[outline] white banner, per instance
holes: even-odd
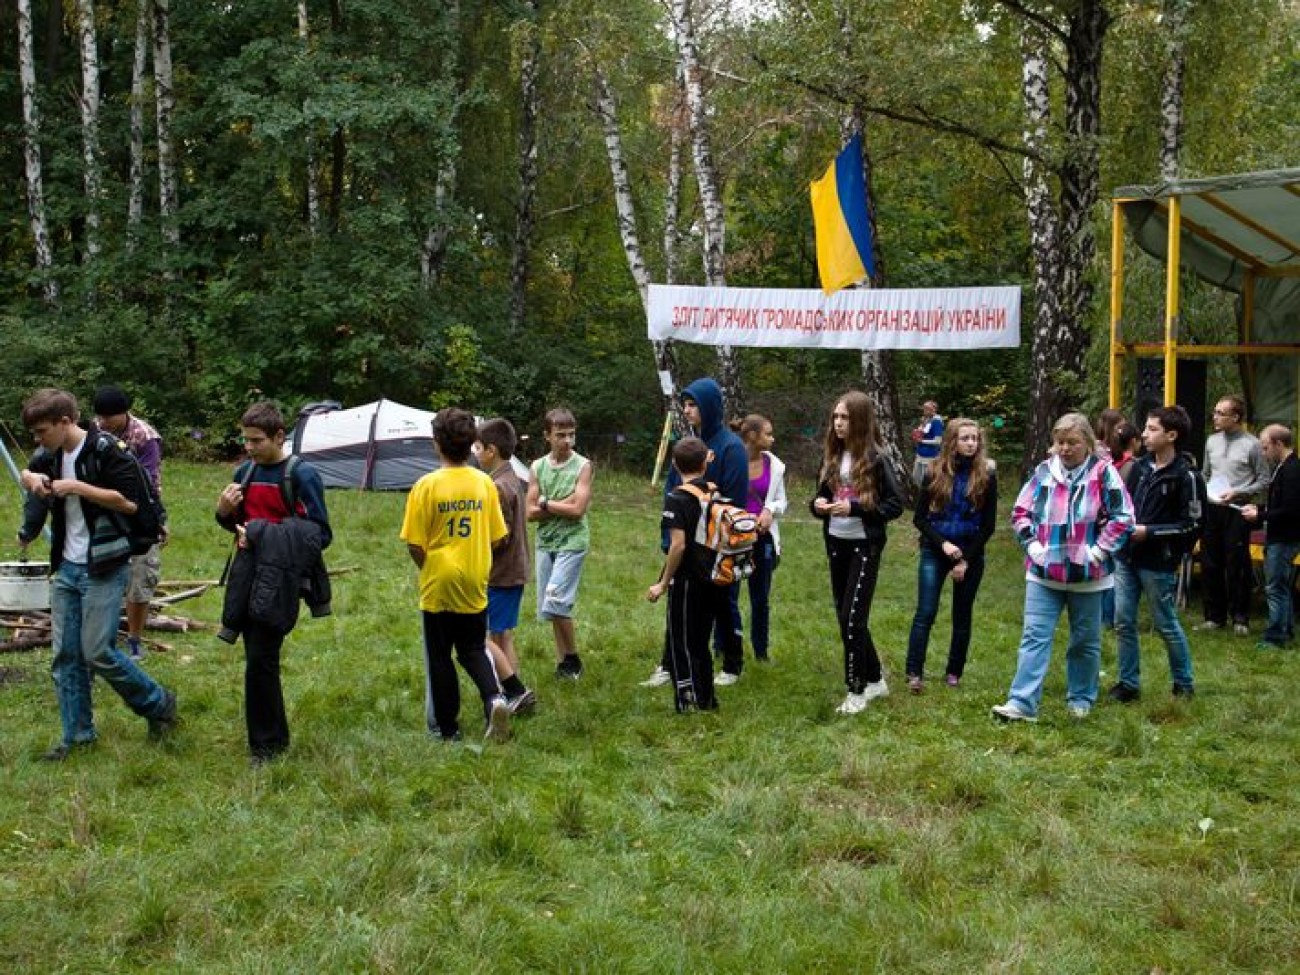
[[[1007,286],[946,289],[840,290],[829,297],[814,289],[717,288],[686,286],[650,285],[647,334],[651,340],[670,340],[701,344],[772,348],[952,350],[1017,347],[1020,342],[1020,288]]]

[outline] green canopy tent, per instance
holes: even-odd
[[[1256,423],[1279,422],[1298,424],[1300,405],[1300,167],[1117,189],[1113,197],[1110,372],[1109,403],[1119,407],[1125,358],[1160,355],[1164,363],[1164,395],[1166,404],[1177,402],[1176,363],[1180,357],[1230,355],[1247,356],[1248,396]],[[1124,233],[1142,249],[1166,264],[1165,340],[1158,343],[1125,342],[1122,333],[1124,266]],[[1180,332],[1178,271],[1182,267],[1206,281],[1237,294],[1238,343],[1231,345],[1183,344]]]

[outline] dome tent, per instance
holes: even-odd
[[[336,402],[309,403],[300,410],[291,438],[291,452],[311,462],[320,474],[325,486],[375,490],[407,490],[422,476],[440,466],[433,443],[432,425],[435,413],[403,405],[391,400],[380,400],[346,409]],[[512,462],[515,471],[525,482],[528,477],[528,468],[516,457]]]

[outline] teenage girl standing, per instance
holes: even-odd
[[[769,661],[769,645],[770,593],[772,577],[780,556],[780,538],[777,520],[788,507],[784,480],[785,464],[770,451],[774,441],[772,422],[760,415],[750,414],[742,422],[738,430],[748,455],[749,492],[745,508],[758,519],[758,538],[754,551],[755,567],[748,580],[751,620],[750,634],[755,659]]]
[[[902,514],[903,502],[894,474],[881,446],[874,408],[866,394],[852,390],[834,405],[827,432],[817,495],[811,503],[812,514],[823,521],[823,532],[829,564],[832,590],[844,653],[847,696],[837,710],[841,714],[859,714],[871,700],[888,695],[879,657],[869,630],[870,611],[886,536],[886,523]]]
[[[998,493],[995,466],[985,455],[982,431],[976,422],[961,417],[950,421],[943,436],[940,453],[924,475],[913,522],[921,533],[917,607],[910,633],[906,670],[911,693],[922,692],[923,672],[931,630],[936,617],[945,576],[951,574],[953,581],[952,630],[946,672],[946,684],[957,688],[964,670],[971,637],[973,605],[984,572],[984,549],[996,526]]]

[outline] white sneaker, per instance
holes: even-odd
[[[887,697],[889,694],[889,690],[885,680],[883,678],[879,681],[874,683],[869,683],[864,687],[863,696],[866,701]]]
[[[857,714],[866,709],[868,701],[865,693],[857,694],[850,692],[842,703],[836,709],[837,713],[847,715]]]
[[[724,670],[719,672],[714,678],[714,686],[730,686],[736,684],[740,678],[739,675],[728,672]]]
[[[1249,628],[1247,624],[1238,622],[1233,627],[1235,635],[1240,636],[1245,636],[1249,635]]]
[[[1072,705],[1068,707],[1068,713],[1071,719],[1078,721],[1086,720],[1090,714],[1090,708],[1080,705]]]
[[[649,688],[658,687],[667,684],[671,681],[671,674],[661,665],[656,667],[648,679],[640,682],[639,686]]]
[[[1030,723],[1037,723],[1037,717],[1023,710],[1013,702],[1009,701],[1004,704],[992,707],[991,711],[993,716],[1005,722],[1024,721]]]
[[[488,717],[484,736],[486,740],[501,742],[508,740],[510,736],[509,720],[510,716],[510,706],[505,696],[498,696],[492,700]]]

